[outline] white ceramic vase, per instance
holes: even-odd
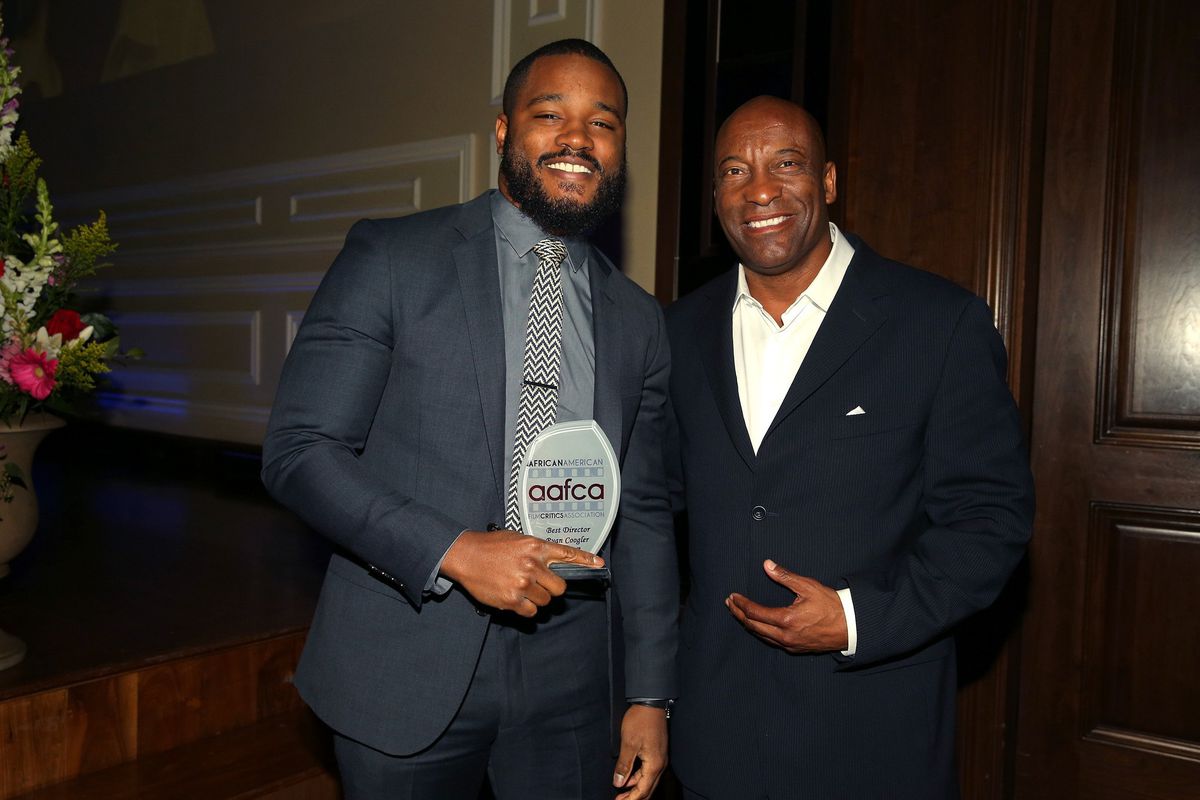
[[[0,469],[7,463],[18,465],[24,478],[24,487],[15,485],[11,486],[13,497],[11,502],[0,502],[0,579],[10,572],[9,562],[27,546],[36,531],[38,522],[38,506],[32,478],[32,463],[37,447],[50,432],[65,425],[63,420],[48,414],[29,414],[22,424],[10,427],[0,422]],[[24,658],[26,647],[20,640],[0,630],[0,670],[13,666]]]

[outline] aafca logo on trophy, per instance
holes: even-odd
[[[596,553],[603,544],[615,519],[620,493],[620,477],[615,455],[607,438],[594,420],[557,423],[543,431],[530,446],[521,475],[521,507],[522,529],[526,534]]]

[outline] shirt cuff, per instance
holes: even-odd
[[[845,616],[848,636],[847,640],[848,644],[846,650],[841,651],[842,656],[853,657],[857,648],[857,637],[856,620],[850,588],[844,588],[836,591],[841,602]]]
[[[457,541],[460,536],[467,531],[460,531],[459,536],[452,542],[435,565],[424,587],[423,591],[427,593],[439,596],[446,594],[454,586],[453,582],[439,574],[444,559],[449,550]]]

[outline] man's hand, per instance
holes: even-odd
[[[793,592],[796,597],[791,605],[784,607],[769,607],[758,604],[737,593],[731,594],[726,600],[726,605],[734,617],[750,632],[768,643],[794,654],[814,652],[841,651],[848,647],[848,631],[843,607],[836,591],[810,578],[796,575],[768,559],[764,564],[764,570],[771,579]]]
[[[617,800],[644,800],[652,794],[667,763],[667,723],[666,710],[632,703],[625,714],[622,721],[620,751],[613,778],[613,786],[630,790],[618,795]],[[639,762],[635,771],[635,759]]]
[[[597,567],[605,565],[602,558],[572,547],[549,542],[514,531],[464,531],[445,554],[440,573],[463,588],[478,602],[497,609],[511,611],[525,617],[534,617],[540,608],[564,592],[567,584],[549,569],[549,564],[557,562],[575,563]]]

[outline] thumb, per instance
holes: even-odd
[[[615,768],[613,778],[613,786],[618,787],[624,787],[632,771],[634,759],[636,754],[635,748],[629,743],[623,740],[621,744],[620,753]]]
[[[764,571],[772,580],[797,594],[801,594],[802,583],[801,578],[772,560],[768,559],[764,563]]]

